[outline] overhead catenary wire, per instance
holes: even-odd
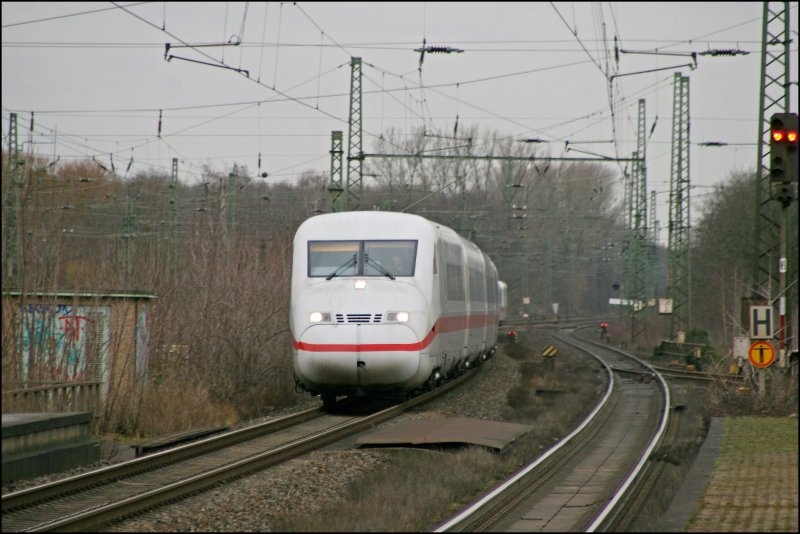
[[[264,14],[264,18],[262,28],[262,33],[261,42],[263,43],[265,39],[268,16],[269,6],[269,2],[265,2]],[[264,54],[265,46],[261,46],[260,51],[259,64],[257,80],[260,84],[263,67],[263,58]]]
[[[199,127],[203,125],[215,121],[213,120],[218,120],[223,117],[230,116],[237,113],[247,109],[247,105],[252,103],[236,103],[239,104],[246,104],[242,109],[236,110],[232,112],[224,114],[221,116],[214,117],[208,120],[196,125],[172,132],[168,135],[173,136],[179,135],[191,129]],[[263,101],[258,101],[253,104],[257,105],[264,102],[268,102],[268,100]],[[479,107],[476,108],[482,111],[487,112],[489,111]],[[497,118],[504,119],[504,118],[498,115],[495,115]],[[442,95],[448,98],[453,98],[449,95]],[[409,89],[407,86],[403,89],[407,91]],[[147,142],[143,142],[141,146],[149,143]],[[392,73],[387,73],[391,75],[398,76]],[[573,120],[579,120],[583,117],[578,118]],[[459,104],[461,100],[459,96]],[[381,71],[385,73],[387,71]],[[572,122],[571,120],[566,122]],[[413,110],[411,111],[416,114]],[[586,115],[591,116],[592,114]],[[523,127],[524,125],[519,124]],[[476,107],[475,105],[471,107]],[[185,109],[184,107],[180,109]],[[344,66],[340,65],[339,67]],[[405,78],[402,79],[405,80]]]
[[[273,73],[273,88],[277,87],[277,80],[278,64],[280,48],[280,40],[282,23],[283,9],[283,1],[280,4],[280,9],[278,19],[278,23],[275,54]]]
[[[244,8],[244,12],[242,16],[242,20],[239,32],[237,36],[232,36],[229,40],[229,42],[235,42],[239,49],[239,65],[238,70],[243,71],[242,67],[244,50],[240,45],[245,40],[245,35],[244,35],[247,16],[249,6],[249,2],[245,2]],[[224,46],[223,48],[223,54],[224,52]]]
[[[14,23],[4,24],[3,23],[2,28],[8,28],[12,27],[56,20],[96,13],[115,9],[119,9],[119,5],[114,7],[109,7],[75,13],[49,17]],[[151,2],[136,2],[138,3],[129,4],[124,7],[132,7],[143,4],[147,4]]]
[[[563,17],[553,2],[550,2],[551,5],[556,12],[559,17],[564,23],[574,36],[578,43],[595,66],[599,69],[601,73],[605,74],[602,68],[595,59],[589,52],[577,34],[577,29],[571,30],[568,23]]]
[[[385,81],[379,85],[379,91],[375,91],[381,93],[383,98],[390,93],[385,92],[391,90],[396,91],[402,89],[396,89],[387,87]],[[321,95],[319,89],[316,91],[316,95],[312,95],[316,98],[317,102],[314,107],[318,108],[320,99],[325,97],[325,95]],[[433,116],[429,109],[428,112],[424,114],[424,120],[427,122],[433,121]],[[300,100],[303,98],[312,98],[310,97],[291,97],[286,100]],[[456,82],[449,85],[456,85],[457,93],[462,82]],[[320,46],[320,56],[322,53],[322,47],[324,43],[322,43],[322,37],[320,40],[320,44],[315,46]],[[318,88],[320,83],[320,78],[316,77]],[[495,114],[494,116],[498,118],[502,118],[501,115],[503,114]],[[461,99],[459,94],[456,98],[457,103]],[[324,32],[321,31],[321,35],[327,37]],[[281,43],[279,39],[279,45],[286,45],[286,43]],[[429,104],[427,100],[423,100],[428,106]],[[428,87],[421,83],[420,86],[423,87]],[[267,100],[262,100],[258,102],[265,102],[266,104]],[[385,74],[381,74],[383,78],[386,78]],[[582,40],[585,42],[590,42],[585,39]],[[260,114],[260,105],[258,105],[259,111]],[[593,54],[589,54],[590,59]],[[447,85],[441,85],[441,87],[445,87]],[[382,119],[385,114],[381,114]],[[162,26],[166,26],[165,22]],[[201,127],[204,123],[203,124],[197,126]],[[381,132],[384,130],[381,128]],[[166,130],[164,133],[167,134]],[[345,92],[341,94],[346,94]],[[180,135],[179,133],[175,135]],[[172,121],[172,119],[169,120]]]
[[[101,49],[164,49],[164,42],[110,42],[60,41],[9,41],[3,41],[3,46],[7,48],[55,48],[59,49],[74,48]],[[577,50],[569,48],[481,48],[469,46],[470,55],[477,53],[492,53],[505,54],[516,52],[527,54],[538,53],[546,54],[559,53],[566,53],[585,54],[584,50]],[[236,45],[242,48],[256,48],[263,49],[280,47],[284,49],[289,48],[342,48],[336,44],[302,43],[280,42],[266,42],[262,37],[261,41],[244,41]],[[370,44],[348,43],[347,47],[352,52],[356,50],[389,51],[406,52],[418,45],[413,43],[378,43]],[[684,45],[701,44],[727,44],[737,46],[748,44],[753,46],[749,49],[741,51],[752,53],[758,52],[757,46],[761,41],[735,40],[692,40],[677,42]],[[659,50],[658,43],[673,43],[662,40],[645,40],[629,39],[628,42],[655,43],[654,50]],[[587,48],[588,52],[604,53],[604,46],[601,41],[598,48]],[[452,43],[467,46],[472,42],[461,40]],[[678,53],[688,54],[695,52],[699,54],[704,51],[686,50]]]

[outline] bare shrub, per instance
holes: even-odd
[[[231,425],[237,421],[236,409],[231,405],[214,399],[210,394],[207,386],[199,380],[172,374],[164,378],[161,382],[146,389],[142,397],[134,427],[139,436],[150,436],[180,431],[195,427],[217,425]]]
[[[712,417],[758,415],[783,416],[797,414],[798,400],[798,377],[784,372],[781,368],[771,369],[758,371],[766,374],[763,391],[757,374],[747,377],[744,381],[738,382],[719,380],[714,381],[707,387],[705,404],[707,417]]]
[[[17,179],[15,210],[19,251],[11,254],[4,246],[2,259],[4,288],[25,291],[134,291],[158,296],[148,309],[146,369],[131,370],[131,362],[123,362],[125,379],[109,385],[102,431],[138,433],[155,427],[140,416],[146,401],[142,395],[158,391],[168,398],[180,398],[195,412],[191,424],[209,424],[215,406],[234,407],[239,417],[252,417],[295,401],[287,307],[290,281],[292,235],[298,223],[319,206],[320,194],[304,190],[322,182],[308,178],[299,192],[292,186],[257,183],[248,178],[246,168],[234,168],[232,175],[205,170],[201,186],[188,186],[163,173],[143,173],[123,179],[89,160],[51,165],[46,159],[26,157]],[[20,380],[19,334],[14,326],[15,310],[4,313],[3,344],[3,382]],[[161,426],[175,428],[191,423],[177,412],[174,421]],[[120,335],[131,337],[140,326],[128,324]],[[109,346],[110,366],[117,366],[115,347]],[[13,237],[3,225],[3,243]],[[183,398],[184,389],[198,394]]]
[[[224,235],[214,236],[213,232],[195,236],[184,252],[190,259],[174,286],[165,286],[154,314],[151,348],[156,350],[153,367],[186,376],[189,372],[206,388],[211,400],[219,405],[235,407],[237,413],[242,419],[262,415],[266,410],[290,402],[292,387],[290,342],[286,309],[290,280],[290,236],[288,232],[276,235],[266,248],[255,247],[244,240],[229,237],[226,245]]]

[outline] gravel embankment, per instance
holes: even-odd
[[[380,449],[354,449],[337,451],[318,451],[275,467],[218,487],[204,493],[125,521],[113,527],[112,531],[270,531],[276,530],[276,519],[294,515],[305,515],[320,511],[347,500],[349,483],[370,470],[381,469],[392,462],[391,452]],[[449,394],[426,409],[413,411],[400,419],[456,416],[498,420],[503,420],[508,409],[506,395],[510,386],[516,383],[517,363],[499,352],[495,357],[484,364],[480,375],[473,378],[467,386]]]
[[[318,451],[270,469],[216,487],[201,494],[129,519],[110,528],[115,531],[270,531],[276,530],[275,519],[313,513],[345,501],[348,495],[348,485],[359,476],[382,469],[393,461],[391,453],[381,449],[352,449],[344,450]],[[518,363],[500,351],[482,366],[480,374],[472,378],[468,385],[421,409],[417,409],[399,418],[466,417],[508,421],[509,409],[506,398],[508,391],[518,380]],[[113,462],[107,460],[97,464],[30,480],[18,481],[11,487],[3,487],[3,493],[19,490],[107,465]],[[299,405],[270,415],[266,419],[320,404],[319,399],[304,395]]]
[[[397,450],[376,448],[318,451],[275,467],[214,488],[203,493],[129,519],[110,528],[114,531],[274,531],[298,524],[294,518],[327,517],[332,509],[347,510],[352,504],[353,483],[398,466]],[[535,387],[569,382],[569,387],[602,390],[602,386],[594,383],[592,371],[587,371],[586,359],[572,354],[562,346],[555,365],[544,365],[538,355],[544,346],[553,342],[548,333],[536,330],[524,333],[525,351],[498,351],[465,386],[447,394],[441,399],[384,424],[393,424],[410,418],[465,417],[533,424],[536,431],[521,440],[536,439],[546,434],[543,429],[572,417],[577,424],[577,415],[557,411],[568,409],[564,396],[551,399],[531,396]],[[290,409],[270,414],[269,418],[319,404],[319,400],[304,394],[300,404]],[[23,481],[17,484],[17,489],[44,482],[44,477],[33,481]],[[668,503],[672,496],[662,493],[658,498]],[[386,526],[375,526],[364,530],[382,530]],[[342,530],[334,524],[323,530]],[[584,410],[591,402],[572,408]],[[654,509],[650,512],[657,517],[660,511]],[[541,445],[531,448],[541,450]],[[415,510],[407,510],[413,516]]]

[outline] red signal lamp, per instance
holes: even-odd
[[[783,131],[784,130],[773,130],[772,133],[772,138],[775,142],[779,142],[783,140],[785,135]],[[795,133],[795,139],[796,137],[796,131]]]

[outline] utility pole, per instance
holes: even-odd
[[[224,242],[227,250],[230,246],[233,238],[235,226],[235,198],[236,194],[235,183],[238,177],[238,165],[234,163],[232,170],[228,175],[227,183],[223,188],[222,177],[220,177],[220,217],[224,230]]]
[[[685,332],[690,324],[691,291],[690,285],[690,182],[689,149],[690,145],[689,132],[689,78],[675,72],[674,78],[673,129],[671,160],[669,235],[669,296],[672,300],[672,308],[670,336],[674,337],[679,330]]]
[[[513,166],[511,161],[507,160],[505,165],[506,173],[506,191],[509,210],[507,228],[509,237],[514,232],[521,240],[523,266],[522,277],[520,286],[522,298],[523,314],[530,312],[529,265],[529,252],[527,228],[527,197],[528,187],[520,182],[516,183],[513,177]],[[525,190],[519,195],[519,190]]]
[[[362,65],[361,58],[353,57],[351,61],[351,82],[349,119],[348,162],[347,181],[345,195],[345,203],[348,210],[360,210],[363,193],[363,161],[364,157],[362,147]]]
[[[631,323],[631,339],[632,343],[642,339],[646,333],[645,315],[647,307],[647,203],[646,192],[647,188],[646,173],[646,124],[645,99],[639,99],[638,106],[637,150],[634,154],[637,159],[633,162],[632,193],[633,218],[632,223],[633,239],[632,262],[632,282],[630,303]]]
[[[622,299],[619,304],[620,318],[622,318],[623,302],[628,306],[631,306],[633,295],[632,289],[633,285],[633,245],[632,240],[633,230],[633,218],[634,204],[633,200],[635,165],[632,163],[630,173],[627,166],[625,168],[623,177],[624,191],[624,202],[625,208],[623,214],[623,224],[626,230],[623,236],[623,240],[620,255],[621,270],[623,282],[622,289]],[[632,309],[628,307],[627,314],[627,319],[629,324],[631,324],[632,318]],[[635,150],[632,154],[632,162],[639,156]]]
[[[778,303],[780,319],[779,339],[780,343],[780,366],[787,365],[785,339],[797,346],[796,333],[790,333],[792,323],[791,316],[798,312],[797,283],[787,288],[786,278],[797,280],[797,259],[787,257],[787,235],[789,220],[789,207],[796,198],[796,173],[784,185],[787,193],[781,202],[777,202],[772,189],[772,180],[768,168],[773,157],[770,145],[772,116],[777,113],[789,113],[791,108],[790,95],[790,2],[764,2],[763,12],[759,114],[757,147],[754,246],[753,282],[750,302]],[[759,374],[759,394],[764,397],[766,388],[765,371],[761,370]]]
[[[650,245],[648,255],[648,260],[650,280],[650,294],[655,301],[658,307],[660,273],[658,253],[659,234],[658,221],[656,218],[656,190],[651,190],[648,218],[648,225]]]
[[[459,208],[460,214],[458,224],[458,230],[461,235],[467,239],[472,239],[472,229],[468,227],[468,218],[466,214],[467,205],[466,198],[466,173],[463,167],[463,160],[456,160],[455,165],[456,189],[459,196]]]
[[[227,211],[228,233],[232,236],[235,229],[235,214],[236,192],[236,182],[239,176],[238,173],[238,165],[234,163],[233,170],[229,175],[227,194],[228,200]]]
[[[772,197],[769,172],[765,172],[768,168],[769,154],[770,117],[775,112],[789,112],[789,57],[790,38],[789,33],[789,2],[764,2],[761,61],[761,82],[757,150],[756,181],[755,261],[754,263],[753,298],[769,299],[778,286],[777,260],[779,256],[781,219],[777,203],[770,202]]]
[[[343,150],[342,146],[343,140],[343,135],[342,131],[331,131],[331,153],[330,182],[328,187],[329,197],[329,212],[334,212],[341,211],[343,203],[342,196],[344,192],[342,170],[343,172],[342,161]]]
[[[21,238],[19,224],[19,193],[18,189],[20,184],[19,176],[19,153],[17,119],[17,113],[10,113],[8,158],[6,176],[6,188],[4,202],[5,223],[3,229],[5,233],[3,246],[6,253],[6,266],[4,277],[6,283],[15,283],[19,288],[21,246],[20,245]]]
[[[132,259],[133,254],[131,250],[133,245],[132,240],[136,236],[135,231],[136,220],[133,198],[132,185],[127,185],[126,208],[126,212],[123,218],[123,232],[122,236],[123,242],[123,263],[124,261],[123,281],[126,289],[131,289],[130,285],[132,281]]]
[[[170,255],[173,278],[177,280],[179,260],[178,253],[178,218],[177,197],[178,175],[178,158],[172,158],[172,178],[170,183],[171,195],[170,201],[171,207],[171,257]]]

